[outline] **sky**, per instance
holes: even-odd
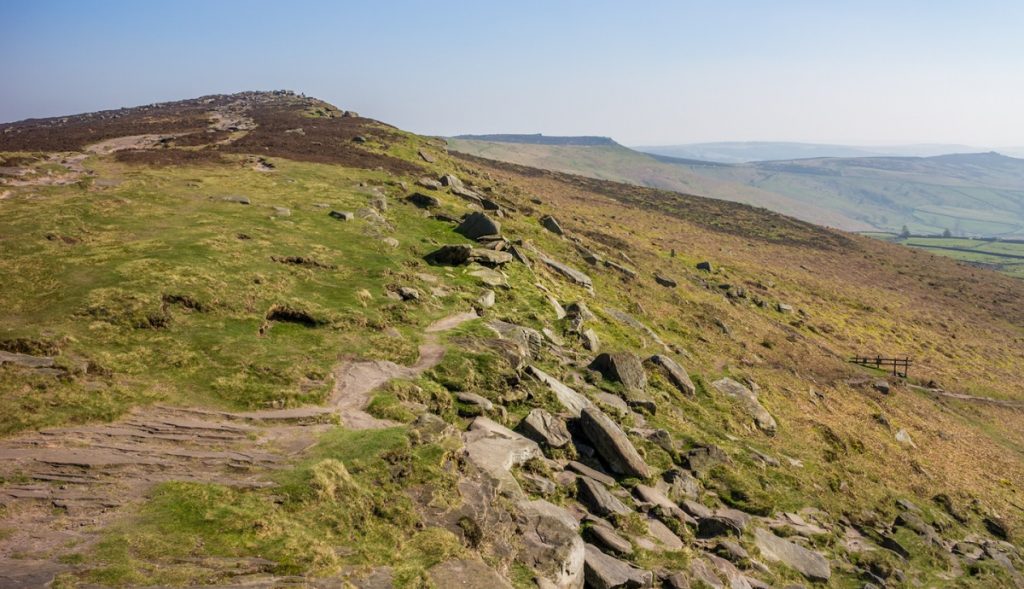
[[[715,141],[800,141],[867,145],[949,143],[991,147],[1024,145],[1024,2],[983,0],[733,1],[447,1],[328,1],[190,0],[104,1],[0,0],[0,122],[61,115],[252,89],[292,89],[417,133],[440,135],[471,133],[531,133],[610,136],[627,145],[657,145]]]

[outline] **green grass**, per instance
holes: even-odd
[[[114,417],[128,406],[154,401],[235,408],[301,405],[321,401],[329,388],[328,374],[338,352],[410,363],[416,358],[420,330],[430,321],[464,305],[459,290],[476,297],[475,279],[428,266],[421,259],[434,241],[462,241],[445,223],[421,219],[419,211],[398,201],[401,192],[387,186],[382,173],[281,161],[275,175],[227,166],[204,168],[129,168],[95,160],[99,175],[124,178],[119,187],[94,193],[77,187],[41,188],[39,198],[5,200],[0,225],[0,275],[0,341],[24,338],[52,343],[68,361],[92,365],[88,373],[62,382],[47,382],[13,369],[0,369],[0,400],[13,409],[0,415],[0,435],[31,427]],[[393,250],[380,242],[388,234],[366,221],[339,222],[313,203],[328,203],[332,209],[357,210],[366,207],[371,195],[359,183],[375,184],[392,196],[387,216],[402,244]],[[456,294],[416,305],[392,301],[384,296],[387,288],[407,283],[429,291],[413,272],[436,275]],[[273,308],[287,308],[307,318],[310,325],[266,320]],[[285,264],[271,259],[275,257],[305,257],[323,266]],[[220,200],[228,194],[246,194],[254,203],[248,206]],[[290,207],[291,217],[274,217],[271,206]],[[402,337],[388,336],[386,329],[397,328]]]
[[[917,247],[938,255],[942,255],[966,262],[979,264],[1018,278],[1024,278],[1024,243],[1014,243],[957,238],[925,237],[912,237],[904,239],[896,239],[895,242],[913,247]]]
[[[278,475],[280,486],[270,491],[234,489],[218,485],[177,482],[161,484],[135,516],[106,532],[96,549],[85,558],[89,564],[81,579],[109,586],[153,584],[179,585],[216,582],[231,571],[197,565],[197,558],[259,558],[274,561],[268,567],[274,574],[334,575],[344,567],[394,566],[398,587],[418,586],[426,568],[463,552],[459,539],[445,530],[422,525],[413,503],[401,490],[415,486],[430,486],[439,502],[453,496],[454,478],[442,468],[452,448],[431,444],[413,447],[402,428],[350,432],[339,428],[326,433],[302,462]]]

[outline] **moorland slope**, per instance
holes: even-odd
[[[291,92],[241,94],[0,125],[0,504],[0,586],[117,586],[593,587],[1022,586],[1024,341],[1024,282],[923,252],[824,228],[746,205],[448,153],[446,145]],[[907,379],[848,363],[853,354],[911,355],[914,362]]]

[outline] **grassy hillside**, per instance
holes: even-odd
[[[824,158],[725,165],[653,156],[618,147],[599,148],[453,140],[452,149],[497,160],[702,195],[760,206],[818,224],[854,231],[899,231],[905,225],[914,233],[940,233],[947,228],[957,235],[1019,237],[1024,229],[1024,161],[995,154],[948,155],[926,158],[882,157]]]
[[[691,194],[708,195],[725,200],[758,206],[813,222],[852,231],[867,230],[874,227],[846,215],[776,192],[765,190],[704,173],[705,165],[693,166],[664,160],[617,145],[611,146],[575,146],[469,140],[454,138],[449,140],[450,150],[528,166],[577,174],[599,179],[611,180]]]
[[[575,587],[610,558],[645,582],[744,583],[845,587],[1012,586],[1022,569],[1024,431],[1019,427],[1024,385],[1024,282],[928,253],[828,229],[746,205],[448,153],[442,144],[292,93],[253,93],[10,125],[0,135],[4,174],[0,193],[0,577],[0,585],[25,586],[279,586],[283,585],[448,587],[471,577],[489,586],[536,587],[543,579]],[[911,355],[915,361],[908,381],[847,362],[855,354]],[[532,434],[524,421],[545,410],[552,433],[538,444],[503,427]],[[753,417],[751,400],[730,396],[724,377],[750,389],[776,427]],[[811,562],[811,570],[779,556],[764,543],[765,535]],[[474,242],[460,222],[489,218]],[[595,361],[599,352],[615,352],[620,370]],[[667,360],[679,363],[681,376],[658,367]],[[600,151],[577,156],[598,167]]]

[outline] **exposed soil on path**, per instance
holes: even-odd
[[[367,429],[393,426],[395,423],[373,417],[364,410],[369,400],[369,393],[392,379],[413,379],[440,362],[444,354],[444,348],[437,342],[439,333],[456,327],[467,321],[479,318],[475,313],[468,312],[447,317],[436,322],[427,327],[425,341],[419,348],[419,358],[416,363],[410,366],[401,366],[389,361],[363,361],[347,362],[335,369],[335,385],[331,399],[331,404],[336,407],[345,426],[354,429]]]
[[[478,317],[475,313],[463,313],[440,320],[427,328],[418,361],[409,367],[385,361],[349,361],[335,369],[336,383],[329,405],[265,411],[231,412],[157,406],[138,409],[115,423],[47,429],[0,440],[0,504],[4,509],[0,526],[5,534],[0,541],[0,587],[40,587],[71,566],[59,563],[58,556],[70,549],[81,550],[97,540],[100,531],[122,513],[122,508],[141,502],[154,485],[172,480],[222,484],[237,487],[273,486],[268,474],[289,464],[295,457],[315,443],[318,436],[339,418],[346,427],[360,429],[396,425],[373,417],[364,411],[372,391],[395,378],[414,378],[440,362],[445,351],[438,341],[439,333]]]

